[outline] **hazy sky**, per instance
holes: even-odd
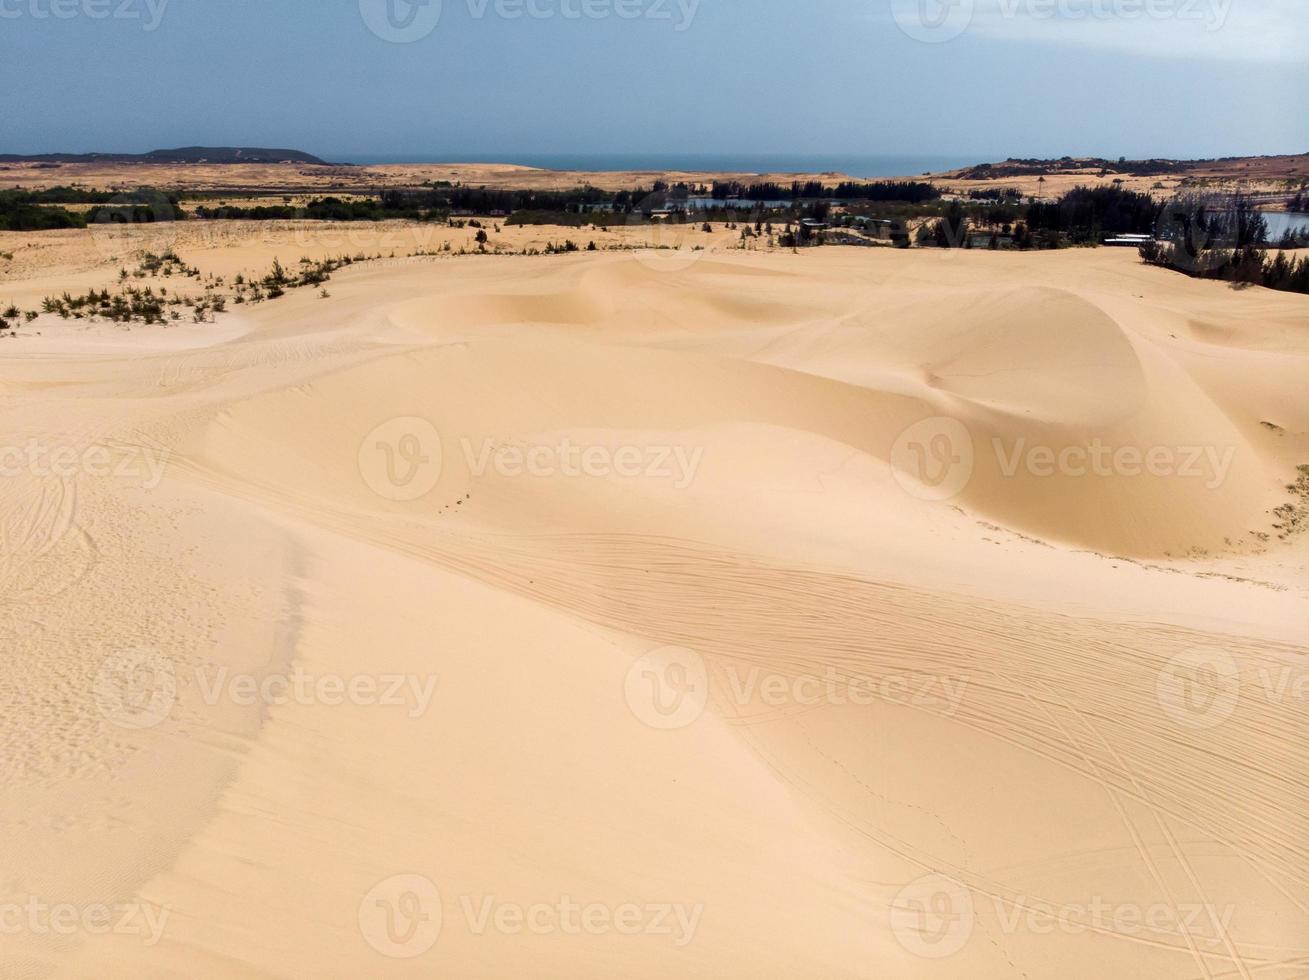
[[[404,0],[0,0],[0,152],[133,151],[192,144],[295,147],[340,161],[372,157],[454,158],[586,153],[939,154],[994,159],[1010,155],[1200,156],[1309,151],[1309,0],[432,0],[412,7]]]

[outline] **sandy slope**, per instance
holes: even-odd
[[[135,330],[136,350],[44,327],[0,348],[3,446],[71,447],[79,464],[58,474],[28,462],[1,481],[4,674],[0,975],[20,977],[444,976],[475,977],[1297,977],[1309,970],[1309,690],[1306,539],[1273,528],[1309,446],[1309,303],[1302,297],[1189,281],[1109,250],[1026,255],[825,249],[801,255],[695,252],[469,258],[362,265],[336,274],[326,301],[303,291],[211,327]],[[32,926],[31,900],[162,917],[162,933]],[[1099,446],[1157,451],[1155,471],[1043,469],[1031,449]],[[293,672],[365,685],[272,703],[212,687],[238,673],[259,681]],[[265,252],[197,242],[187,261],[229,271],[266,262]],[[128,461],[115,476],[91,470],[91,445]],[[375,703],[368,682],[402,680],[398,703]],[[581,473],[544,449],[592,450]],[[575,928],[560,902],[592,909]]]

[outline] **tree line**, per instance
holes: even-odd
[[[1309,256],[1288,255],[1287,249],[1300,244],[1290,232],[1278,243],[1275,255],[1270,254],[1267,221],[1249,198],[1242,196],[1229,200],[1218,200],[1198,194],[1180,196],[1165,205],[1155,238],[1139,247],[1143,261],[1199,278],[1223,280],[1237,284],[1260,285],[1273,289],[1309,293]]]
[[[940,198],[940,192],[934,185],[924,182],[881,181],[871,182],[841,182],[835,185],[826,185],[819,181],[794,182],[788,186],[772,182],[745,183],[734,181],[715,181],[712,185],[712,196],[716,198],[741,198],[755,200],[796,200],[829,199],[920,203]]]
[[[1028,206],[1024,220],[1030,230],[1066,233],[1076,245],[1097,242],[1104,236],[1153,233],[1163,206],[1152,196],[1111,186],[1075,188],[1056,201],[1033,201]]]
[[[0,190],[0,231],[34,231],[86,227],[90,224],[123,223],[141,224],[185,219],[186,215],[176,195],[167,195],[149,188],[127,193],[92,192],[76,188],[54,188],[42,191]],[[95,204],[86,212],[69,211],[63,204]]]
[[[989,247],[998,247],[1002,235],[1017,249],[1056,248],[1066,244],[1089,245],[1097,244],[1106,237],[1124,234],[1151,234],[1158,223],[1163,206],[1151,196],[1114,186],[1075,188],[1055,201],[1030,200],[1025,205],[1012,195],[1004,195],[997,204],[994,198],[950,201],[940,217],[920,225],[916,237],[919,244],[938,247],[973,248],[973,232],[991,232]]]

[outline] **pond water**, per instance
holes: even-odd
[[[786,208],[791,206],[792,202],[784,200],[723,199],[703,197],[693,197],[687,199],[686,204],[689,210],[707,210],[716,208],[752,210],[758,208]]]
[[[1270,243],[1277,243],[1288,230],[1294,229],[1300,237],[1309,237],[1309,214],[1282,212],[1261,212],[1267,223],[1268,229],[1268,239]]]

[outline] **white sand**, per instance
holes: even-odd
[[[69,472],[26,460],[0,482],[3,788],[0,974],[6,977],[1113,977],[1290,980],[1309,965],[1309,691],[1306,538],[1272,529],[1309,447],[1309,298],[1186,280],[1112,250],[1017,255],[825,249],[802,254],[746,254],[706,252],[460,258],[361,266],[336,273],[326,301],[307,289],[211,325],[118,332],[41,322],[0,346],[0,446],[71,450]],[[1014,447],[1159,449],[1155,474],[1004,471]],[[208,690],[220,678],[296,673],[361,685],[400,679],[400,704],[328,690],[276,705]],[[32,925],[29,900],[164,917],[157,943],[131,930]],[[277,248],[201,247],[183,257],[209,271],[261,267]],[[549,472],[562,445],[592,450],[586,473]],[[960,430],[974,449],[971,479],[937,462],[961,451]],[[101,474],[89,446],[112,446],[120,475]],[[575,929],[560,902],[594,907]],[[914,479],[946,475],[947,500]],[[75,263],[43,280],[97,275]],[[475,471],[490,446],[501,465]]]

